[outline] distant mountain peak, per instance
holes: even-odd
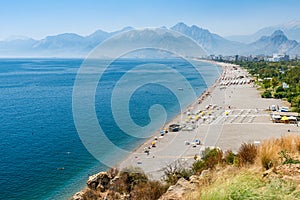
[[[276,31],[276,30],[280,30],[284,31],[285,36],[286,36],[290,39],[300,42],[300,20],[293,20],[286,23],[279,24],[271,26],[265,27],[259,30],[253,34],[247,35],[238,35],[228,36],[227,39],[228,39],[245,43],[249,43],[247,44],[254,42],[259,39],[263,36],[270,35]]]
[[[127,26],[123,28],[119,31],[122,32],[129,31],[134,29],[134,28],[130,26]]]
[[[263,36],[258,40],[257,41],[250,44],[249,43],[249,47],[247,51],[251,53],[252,54],[260,54],[271,55],[275,53],[287,53],[299,45],[298,44],[295,40],[289,40],[288,38],[282,30],[278,29],[273,32],[270,36]]]
[[[180,22],[176,24],[172,27],[169,29],[172,29],[175,30],[173,29],[180,30],[191,28],[189,26],[182,22]]]
[[[189,26],[186,24],[182,22],[180,22],[178,23],[169,29],[176,30],[185,30],[189,29],[194,30],[200,30],[209,31],[206,29],[202,29],[204,28],[199,27],[196,25]]]
[[[202,48],[206,50],[209,54],[224,54],[222,55],[236,54],[237,51],[238,53],[238,49],[243,48],[244,45],[236,42],[229,41],[218,35],[210,32],[209,30],[205,29],[202,28],[195,25],[189,26],[181,22],[178,23],[172,27],[170,29],[181,33],[191,38],[202,46]]]
[[[275,30],[271,36],[272,37],[281,36],[285,36],[286,37],[283,31],[281,30],[276,30],[276,32]]]

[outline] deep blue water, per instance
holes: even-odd
[[[77,59],[0,59],[0,66],[0,170],[0,199],[65,199],[84,186],[88,175],[107,168],[88,152],[82,143],[75,127],[72,111],[72,91],[77,72],[83,60]],[[184,76],[190,83],[198,95],[219,76],[220,69],[212,65],[198,62],[194,64],[201,72],[202,78],[195,69],[185,60],[173,60],[116,60],[105,72],[101,78],[96,91],[95,100],[95,108],[99,122],[110,140],[119,147],[128,150],[132,150],[144,140],[128,135],[121,130],[114,120],[111,108],[111,97],[114,87],[127,71],[132,69],[136,66],[151,63],[153,69],[162,64],[170,66]],[[195,100],[187,98],[179,101],[170,89],[154,83],[150,83],[140,87],[132,94],[129,104],[130,114],[133,121],[140,126],[146,126],[150,121],[148,110],[153,104],[160,104],[166,109],[168,121],[180,112],[180,105],[185,106]],[[104,147],[103,155],[117,162],[125,158],[117,155]],[[135,77],[143,79],[149,75],[152,81],[159,77],[147,72],[137,71]],[[167,82],[173,82],[176,86],[184,88],[168,71],[160,73],[165,73]],[[127,92],[126,88],[135,82],[122,83],[122,89],[118,98],[122,98],[123,93]],[[154,126],[155,130],[159,128]]]

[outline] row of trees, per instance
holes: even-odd
[[[246,69],[251,75],[257,78],[257,84],[265,90],[262,94],[262,98],[273,98],[284,99],[291,103],[292,110],[296,112],[300,112],[300,61],[290,61],[288,62],[237,62],[235,63]]]

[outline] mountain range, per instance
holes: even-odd
[[[300,44],[296,40],[300,41],[300,21],[295,21],[287,24],[269,27],[259,30],[256,34],[245,36],[233,36],[225,38],[208,30],[194,25],[190,26],[183,23],[179,23],[169,28],[172,30],[187,36],[196,42],[205,50],[207,54],[224,55],[271,55],[275,53],[295,55],[300,55]],[[119,33],[125,32],[135,29],[131,27],[126,27],[121,30],[113,32],[107,32],[100,30],[98,30],[87,36],[83,36],[73,33],[66,33],[52,36],[48,36],[40,40],[36,40],[25,37],[17,37],[2,41],[0,41],[0,57],[84,57],[99,44],[105,40]],[[140,31],[138,36],[148,38],[148,41],[163,42],[171,41],[178,38],[173,34],[167,35],[155,34],[154,35],[153,30],[145,29],[144,31]],[[127,45],[129,45],[128,34],[121,34],[117,41],[127,41]],[[247,43],[243,41],[248,41]]]
[[[293,40],[298,40],[296,41],[300,42],[300,20],[294,20],[287,23],[277,25],[273,26],[265,27],[259,30],[253,34],[247,35],[235,35],[226,37],[226,39],[239,42],[246,43],[250,43],[254,42],[259,39],[263,36],[270,35],[277,30],[281,30],[285,33],[287,37]]]

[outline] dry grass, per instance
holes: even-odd
[[[154,200],[159,199],[160,196],[165,193],[168,187],[160,182],[158,181],[148,181],[148,182],[137,184],[139,185],[134,186],[134,187],[130,194],[132,200]]]
[[[287,152],[295,157],[299,157],[300,143],[300,136],[298,135],[287,135],[289,136],[282,137],[278,139],[272,139],[264,141],[259,147],[258,150],[258,155],[256,161],[256,163],[261,165],[264,169],[268,169],[272,167],[275,167],[282,163],[283,161],[280,155],[280,152],[283,151]]]
[[[279,176],[270,176],[263,178],[262,168],[264,170],[274,167],[277,167],[286,163],[298,163],[300,156],[300,135],[290,135],[275,139],[270,139],[265,141],[257,147],[253,145],[245,144],[242,145],[238,153],[239,165],[232,165],[235,156],[230,152],[225,153],[225,158],[230,157],[225,161],[229,160],[225,166],[218,166],[223,168],[210,171],[210,176],[202,178],[201,183],[198,190],[191,193],[185,196],[185,199],[206,199],[221,199],[219,200],[228,199],[284,199],[288,200],[293,199],[300,199],[300,192],[297,186],[298,184],[292,180],[287,179],[283,179]]]
[[[238,153],[238,157],[239,165],[242,166],[250,164],[253,164],[257,155],[257,147],[253,144],[251,144],[243,143],[239,149]]]
[[[194,199],[209,200],[234,200],[251,199],[255,200],[266,199],[278,200],[287,199],[285,200],[299,199],[300,195],[298,190],[296,188],[296,184],[290,181],[286,181],[278,178],[272,178],[267,181],[262,178],[261,174],[254,171],[250,169],[243,168],[238,171],[238,173],[233,173],[229,170],[220,176],[218,176],[214,182],[210,185],[206,186],[200,186],[199,190],[191,194],[185,198],[190,200]]]

